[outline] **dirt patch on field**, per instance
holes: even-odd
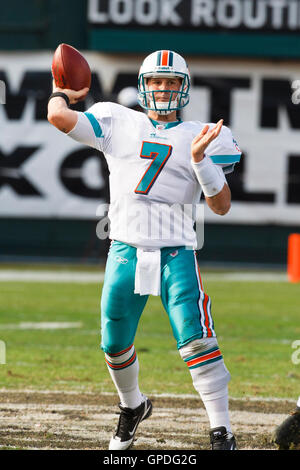
[[[118,399],[116,395],[110,394],[49,392],[34,392],[0,391],[0,448],[36,449],[75,449],[106,450],[111,436],[118,420]],[[139,426],[134,445],[134,450],[209,450],[209,440],[208,436],[209,426],[207,416],[200,399],[191,397],[185,398],[150,396],[153,403],[153,415]],[[292,404],[288,401],[239,400],[231,399],[230,404],[232,426],[238,442],[239,449],[255,450],[262,449],[276,449],[271,437],[274,430],[292,409]]]

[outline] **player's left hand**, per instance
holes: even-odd
[[[221,119],[209,132],[209,125],[206,125],[198,135],[194,138],[192,142],[191,147],[192,160],[196,163],[200,162],[204,158],[204,154],[207,147],[219,134],[221,130],[224,121]]]

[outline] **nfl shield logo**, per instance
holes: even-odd
[[[173,251],[175,252],[170,253],[170,256],[173,257],[177,256],[178,252],[178,250]]]

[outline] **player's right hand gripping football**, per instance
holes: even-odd
[[[207,147],[219,134],[221,130],[223,123],[223,119],[221,119],[209,132],[209,125],[206,125],[202,130],[193,140],[191,146],[192,159],[196,163],[200,162],[204,158],[204,154]]]
[[[53,81],[53,92],[61,92],[65,93],[68,97],[70,101],[70,104],[76,104],[76,103],[85,99],[89,91],[89,88],[84,88],[81,90],[77,91],[69,89],[64,89],[57,87],[54,80]]]

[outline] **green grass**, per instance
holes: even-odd
[[[100,306],[101,285],[91,284],[1,282],[0,287],[0,339],[6,342],[6,365],[0,365],[0,387],[15,389],[38,389],[100,391],[113,392],[114,388],[104,362],[104,355],[100,348]],[[300,285],[276,282],[219,282],[211,281],[206,283],[206,292],[212,297],[212,310],[220,346],[232,378],[229,387],[230,395],[237,397],[248,396],[297,397],[299,393],[300,366],[292,363],[291,356],[294,351],[291,346],[294,340],[300,339],[299,307]],[[180,358],[167,316],[158,297],[150,297],[140,323],[135,343],[140,363],[140,387],[146,393],[195,393],[187,367]],[[16,324],[21,322],[82,322],[82,328],[51,330],[31,330],[1,329],[1,325]]]

